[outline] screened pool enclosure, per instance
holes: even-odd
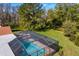
[[[10,42],[9,41],[9,46],[10,46],[13,52],[16,56],[43,56],[52,55],[59,50],[59,46],[57,41],[53,39],[47,37],[31,31],[22,31],[24,32],[19,32],[15,34],[17,37],[17,38]]]

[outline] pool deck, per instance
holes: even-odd
[[[1,45],[0,43],[0,56],[14,56],[14,54],[8,44],[3,44]]]
[[[16,38],[16,36],[12,34],[9,34],[5,35],[0,35],[0,44],[3,44],[4,42],[4,44],[9,42]]]
[[[8,46],[8,42],[12,41],[15,37],[16,39],[16,36],[12,34],[7,34],[9,35],[1,35],[0,38],[0,56],[14,56],[14,54],[11,49],[9,45]]]

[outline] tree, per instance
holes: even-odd
[[[3,25],[5,21],[3,19],[3,6],[5,5],[1,4],[0,5],[0,17],[1,25]]]
[[[76,23],[75,22],[67,21],[64,23],[64,30],[65,36],[71,37],[70,38],[70,40],[73,41],[75,40],[77,28],[76,27]]]
[[[18,23],[19,26],[18,22],[19,18],[17,11],[15,11],[19,8],[11,6],[11,4],[10,3],[6,4],[8,3],[5,4],[3,3],[1,4],[0,5],[0,21],[2,26],[7,26],[7,25],[12,27],[12,30],[15,26],[16,28]]]
[[[43,13],[44,15],[44,10],[42,8],[42,4],[37,3],[39,4],[35,3],[36,4],[32,3],[25,3],[21,5],[19,9],[19,12],[18,12],[20,15],[22,20],[22,18],[26,21],[25,25],[28,30],[38,29],[42,27],[41,26],[40,24],[43,19],[42,18]],[[40,23],[39,24],[39,22],[40,22]],[[22,25],[22,24],[21,23],[21,25]]]
[[[65,36],[68,36],[70,40],[74,42],[78,47],[79,45],[79,34],[78,36],[77,31],[79,28],[79,4],[57,4],[56,8],[54,9],[56,9],[56,13],[55,13],[57,17],[57,19],[61,20],[63,24],[62,27],[64,28],[64,32]]]
[[[18,8],[20,7],[16,6],[11,6],[11,14],[10,12],[11,20],[11,27],[13,28],[17,28],[19,25],[19,17],[20,19],[18,12]]]
[[[59,12],[60,11],[56,10],[49,9],[47,15],[48,15],[47,18],[47,23],[50,28],[56,29],[62,26],[62,21],[60,17],[59,19],[60,14],[59,16]]]

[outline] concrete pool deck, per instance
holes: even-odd
[[[16,36],[12,34],[8,34],[6,35],[1,35],[0,38],[0,44],[3,44],[4,42],[4,44],[9,42],[16,38]]]
[[[0,56],[14,56],[14,54],[8,44],[3,44],[1,45],[0,43]]]
[[[9,45],[8,46],[8,42],[9,42],[16,38],[16,36],[12,34],[9,34],[5,35],[1,35],[0,38],[0,56],[14,56],[14,54],[11,49]]]

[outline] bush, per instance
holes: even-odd
[[[52,27],[55,29],[60,28],[62,25],[62,21],[55,19],[52,21]]]
[[[59,55],[61,56],[64,56],[64,49],[62,47],[59,51]]]
[[[76,35],[75,43],[78,47],[79,45],[79,35]]]
[[[68,36],[72,42],[73,41],[74,41],[76,37],[76,30],[77,32],[76,23],[75,22],[67,21],[66,21],[63,26],[64,28],[64,32],[65,36]]]
[[[76,34],[71,34],[69,39],[74,42],[76,38]]]
[[[74,33],[75,35],[77,30],[76,27],[76,23],[74,22],[69,21],[65,21],[65,23],[63,24],[65,36],[69,36],[69,37],[74,35]]]

